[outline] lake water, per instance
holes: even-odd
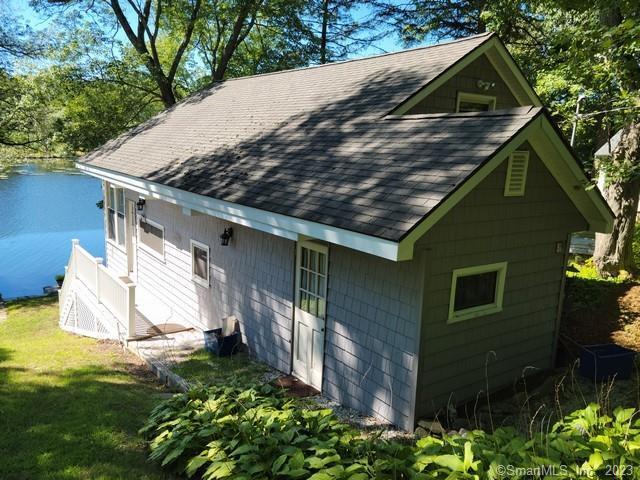
[[[80,174],[69,164],[39,162],[15,165],[0,171],[0,294],[6,299],[22,296],[43,294],[43,286],[55,285],[55,275],[63,273],[70,254],[71,239],[78,238],[82,246],[96,256],[104,257],[103,214],[96,204],[102,197],[100,180]]]

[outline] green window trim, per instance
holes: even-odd
[[[456,113],[460,113],[461,104],[467,103],[470,104],[487,105],[487,111],[494,111],[496,106],[496,97],[494,96],[472,93],[464,92],[460,91],[457,93],[456,106]]]
[[[448,319],[447,323],[454,323],[496,313],[502,311],[507,266],[507,262],[500,262],[491,264],[462,268],[453,270],[451,288]],[[455,306],[456,298],[456,293],[459,278],[495,272],[496,272],[496,282],[493,302],[462,309],[456,310]]]

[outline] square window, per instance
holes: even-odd
[[[201,243],[191,240],[192,275],[193,280],[202,285],[208,287],[209,285],[210,274],[209,259],[209,247]]]
[[[502,305],[505,282],[507,262],[499,263],[453,270],[448,322],[450,323],[495,313],[502,311]]]
[[[459,277],[457,280],[454,305],[454,310],[458,311],[482,305],[494,304],[496,296],[496,288],[498,272],[496,271],[495,271]]]

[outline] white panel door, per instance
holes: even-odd
[[[294,331],[293,374],[302,381],[321,391],[324,354],[325,323],[328,267],[328,246],[306,241],[299,242],[297,247],[296,286],[296,296]]]

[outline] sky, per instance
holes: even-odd
[[[0,0],[0,3],[15,15],[22,18],[34,31],[41,31],[46,29],[55,20],[37,11],[30,6],[29,0]],[[387,52],[397,51],[405,48],[397,34],[392,34],[382,39],[366,49],[358,52],[349,58],[357,58],[369,56]],[[366,17],[369,12],[363,8],[355,13],[357,19],[359,16]],[[119,35],[122,40],[126,42],[124,35],[120,29]]]

